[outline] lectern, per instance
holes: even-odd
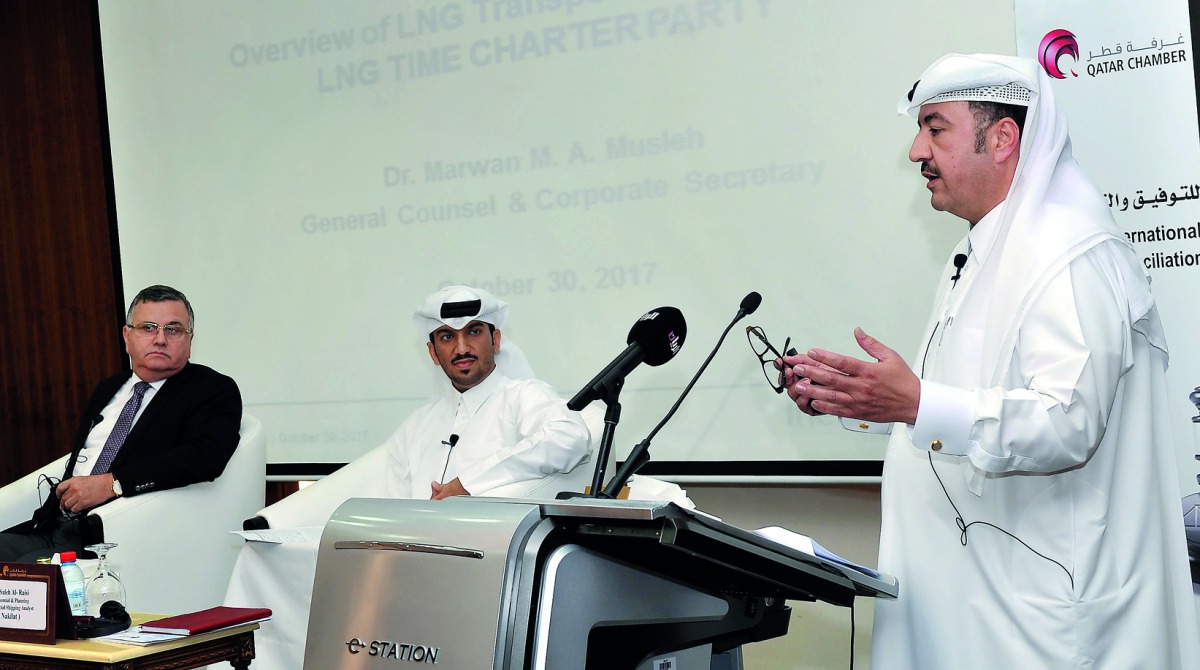
[[[669,503],[581,498],[555,501],[459,497],[440,501],[352,499],[341,506],[325,527],[318,556],[304,666],[308,670],[431,666],[449,670],[512,669],[570,670],[707,669],[709,654],[787,633],[790,600],[820,600],[847,607],[855,597],[896,597],[897,581],[886,575],[874,575],[795,550],[705,515]]]

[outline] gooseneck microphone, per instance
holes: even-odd
[[[631,476],[649,461],[649,448],[651,440],[675,413],[716,354],[732,327],[741,319],[757,310],[763,299],[758,292],[751,292],[744,297],[735,316],[721,334],[719,340],[666,415],[643,441],[637,444],[599,496],[607,498],[615,498]]]
[[[579,411],[595,400],[608,398],[617,394],[627,375],[640,364],[644,362],[651,366],[661,365],[675,356],[681,348],[686,336],[686,323],[682,314],[677,308],[668,306],[654,309],[642,315],[630,330],[627,339],[628,347],[581,389],[568,403],[568,408],[573,411]]]
[[[740,304],[739,311],[735,317],[733,323],[735,323],[742,318],[755,312],[760,305],[763,297],[757,292],[751,292],[744,297]],[[732,327],[732,323],[729,325]]]
[[[962,253],[954,255],[953,264],[955,268],[955,274],[951,277],[952,287],[956,286],[957,280],[961,277],[961,273],[968,259],[968,255]]]

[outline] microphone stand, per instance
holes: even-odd
[[[599,393],[599,397],[606,405],[606,411],[604,419],[604,429],[595,455],[597,460],[593,476],[590,494],[564,491],[557,494],[555,499],[569,499],[583,497],[599,498],[607,468],[607,462],[612,449],[616,426],[620,419],[621,407],[619,400],[619,395],[625,380],[623,375],[603,381],[601,387],[596,389]]]
[[[597,461],[593,476],[591,497],[599,497],[607,467],[607,462],[612,449],[616,426],[620,419],[621,411],[619,396],[625,381],[625,374],[607,377],[593,389],[606,405],[603,434],[597,448]]]
[[[747,310],[742,307],[723,332],[715,346],[667,414],[643,441],[637,444],[601,493],[593,481],[593,497],[615,499],[629,479],[634,474],[650,460],[649,448],[651,440],[674,414],[716,354],[732,327],[747,314]],[[606,416],[605,438],[609,436],[609,427]],[[607,449],[603,454],[607,459]],[[599,466],[603,468],[603,463]]]
[[[604,399],[607,407],[604,419],[604,427],[601,439],[597,451],[597,462],[592,481],[590,497],[599,498],[607,468],[607,463],[612,447],[616,426],[619,421],[621,412],[621,406],[617,398],[619,394],[619,385],[616,392]]]

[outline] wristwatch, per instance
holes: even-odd
[[[122,487],[119,481],[114,477],[112,483],[112,490],[113,494],[117,497],[122,497],[123,493]]]

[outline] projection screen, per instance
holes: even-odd
[[[512,304],[505,336],[521,346],[540,376],[568,398],[625,348],[627,332],[642,312],[665,304],[682,310],[689,330],[682,352],[663,366],[634,369],[619,397],[623,410],[614,445],[618,458],[649,433],[678,397],[750,290],[762,293],[762,307],[735,327],[696,386],[652,444],[650,472],[683,480],[775,480],[877,476],[884,438],[844,430],[831,417],[807,418],[772,390],[746,340],[745,325],[761,325],[776,346],[821,347],[859,354],[851,332],[857,325],[909,358],[918,350],[931,295],[964,222],[931,210],[919,171],[906,158],[916,123],[895,113],[897,103],[926,65],[945,52],[1014,51],[1012,3],[890,2],[812,2],[773,0],[541,0],[381,1],[101,0],[101,32],[122,273],[126,300],[146,284],[167,283],[186,292],[198,313],[192,357],[237,379],[248,411],[264,422],[273,477],[307,473],[316,464],[345,462],[381,443],[408,413],[436,392],[437,374],[410,316],[425,295],[452,282],[484,287]]]

